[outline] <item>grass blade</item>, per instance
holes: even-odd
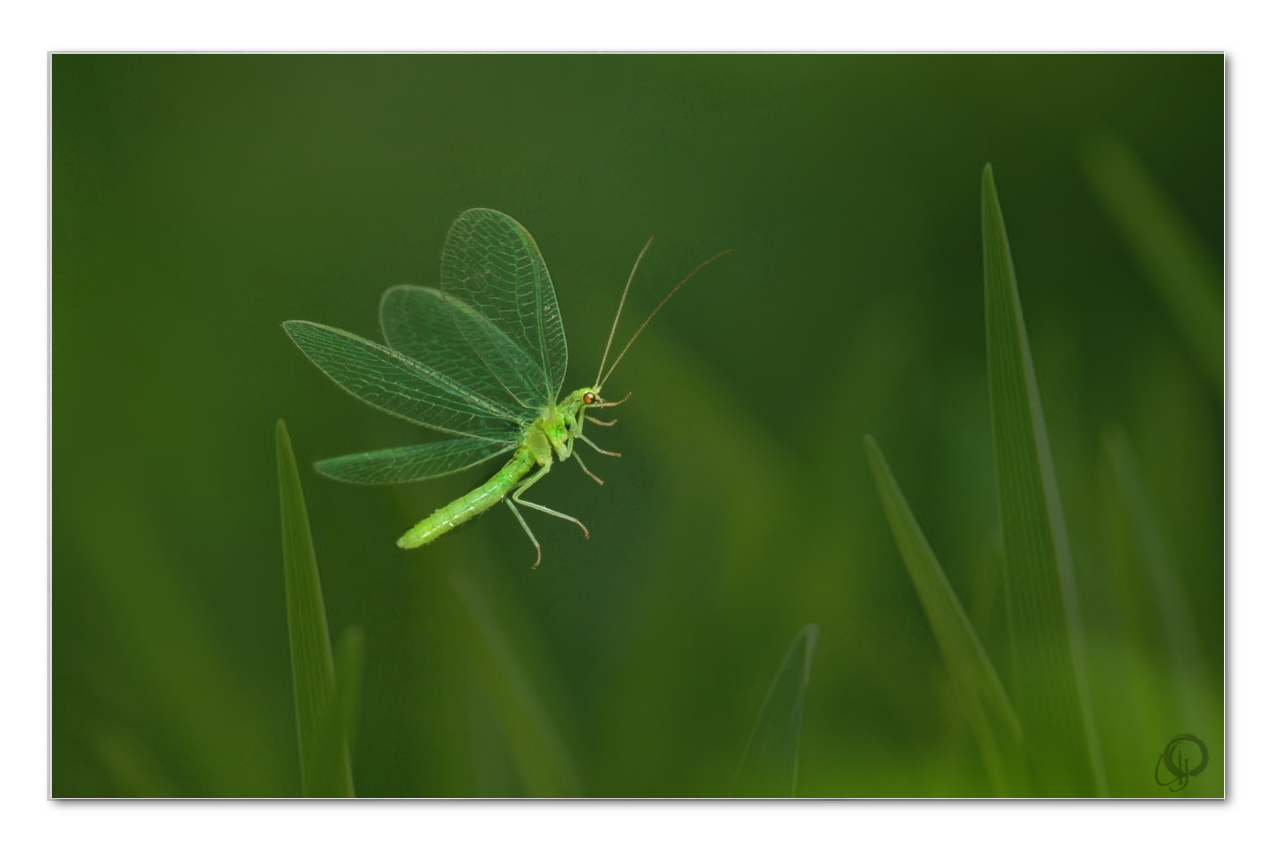
[[[907,503],[887,463],[873,437],[863,439],[881,502],[903,559],[940,648],[963,711],[977,741],[989,778],[998,797],[1022,794],[1021,751],[1021,730],[1016,716],[992,663]]]
[[[1177,733],[1192,732],[1201,737],[1216,760],[1223,756],[1223,713],[1221,680],[1210,677],[1188,595],[1179,571],[1177,553],[1142,476],[1135,450],[1122,429],[1113,426],[1103,432],[1099,506],[1108,526],[1113,606],[1110,618],[1117,641],[1096,670],[1111,677],[1098,680],[1098,710],[1106,709],[1108,724],[1104,733],[1109,765],[1118,767],[1113,784],[1120,796],[1222,796],[1224,778],[1222,761],[1213,760],[1188,793],[1161,787],[1158,794],[1152,792],[1152,775],[1143,764]]]
[[[760,710],[746,748],[736,784],[736,796],[765,798],[794,797],[796,789],[801,729],[805,696],[809,680],[811,660],[818,633],[817,625],[810,624],[802,627],[786,652]]]
[[[292,446],[284,422],[279,420],[275,429],[280,497],[286,600],[303,794],[308,797],[353,797],[353,787],[334,686],[334,668],[319,575],[306,507]]]
[[[581,795],[579,781],[567,747],[548,709],[516,655],[482,591],[472,578],[460,572],[453,575],[453,585],[464,605],[476,637],[481,673],[495,704],[501,727],[528,795],[536,797],[572,797]]]
[[[1021,310],[1012,260],[991,166],[985,166],[981,193],[988,369],[1008,595],[1009,620],[1014,664],[1013,695],[1032,769],[1035,791],[1048,796],[1105,796],[1106,789],[1084,666],[1085,659],[1073,570],[1035,375]]]
[[[1202,368],[1221,393],[1224,385],[1224,315],[1222,274],[1188,224],[1122,141],[1108,133],[1095,136],[1084,145],[1083,158],[1086,170],[1111,217],[1132,248],[1154,288],[1188,342]]]
[[[94,667],[110,691],[94,701],[115,709],[109,720],[85,729],[103,756],[112,758],[107,775],[98,778],[53,772],[54,797],[114,797],[127,796],[204,798],[292,796],[297,792],[297,758],[280,752],[271,723],[271,700],[236,667],[226,640],[210,621],[211,613],[190,584],[193,569],[154,513],[160,508],[144,498],[126,467],[85,486],[81,511],[69,513],[80,520],[68,545],[82,552],[86,574],[73,583],[91,583],[97,605],[109,620],[96,627],[107,632],[100,647],[93,649]],[[163,782],[163,787],[132,788],[116,785],[115,768],[128,773],[122,780]],[[65,733],[72,720],[55,710],[55,730]],[[64,591],[66,579],[54,571],[54,598]],[[132,759],[125,758],[134,747],[141,752]],[[62,670],[54,669],[55,685]],[[132,769],[119,765],[131,759]]]
[[[359,706],[360,687],[362,683],[365,648],[364,631],[358,626],[348,626],[340,636],[335,655],[335,719],[342,736],[348,756],[355,739]]]
[[[1116,521],[1125,528],[1123,536],[1132,543],[1128,550],[1143,576],[1131,579],[1136,594],[1125,609],[1127,613],[1148,609],[1154,611],[1154,620],[1170,670],[1179,674],[1179,703],[1185,716],[1202,703],[1209,694],[1209,680],[1206,666],[1196,634],[1195,621],[1177,569],[1173,546],[1166,534],[1143,484],[1133,447],[1121,429],[1112,427],[1103,434],[1103,447],[1111,479],[1120,500]],[[1176,725],[1184,728],[1192,722],[1184,717]]]

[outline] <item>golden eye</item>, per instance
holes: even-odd
[[[584,394],[583,401],[585,404],[590,405],[595,403],[599,400],[594,393],[589,391]]]

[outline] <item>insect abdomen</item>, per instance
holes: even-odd
[[[432,542],[500,502],[503,498],[532,468],[535,461],[532,453],[522,447],[507,464],[485,483],[434,512],[429,516],[415,525],[397,540],[397,545],[404,549],[415,548]]]

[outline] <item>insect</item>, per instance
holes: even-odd
[[[534,509],[578,525],[589,539],[587,527],[575,517],[524,499],[524,494],[550,471],[553,462],[574,458],[589,477],[603,483],[586,465],[574,445],[579,441],[603,455],[620,456],[597,447],[584,433],[585,420],[603,427],[617,422],[597,420],[588,411],[618,406],[631,396],[607,402],[602,387],[641,332],[668,300],[698,271],[732,249],[705,260],[668,293],[630,339],[606,372],[605,367],[631,280],[653,238],[642,248],[625,286],[595,382],[559,398],[567,366],[567,345],[552,281],[532,235],[513,218],[491,209],[470,209],[459,216],[447,235],[442,257],[440,289],[403,284],[388,289],[381,300],[380,320],[387,347],[330,326],[296,319],[283,323],[285,331],[302,352],[339,386],[372,407],[454,437],[430,443],[342,456],[314,463],[318,473],[340,481],[361,484],[407,483],[456,473],[507,453],[513,455],[487,482],[432,513],[401,536],[396,545],[406,549],[426,545],[501,502],[508,506],[536,548],[535,569],[542,559],[541,547],[518,507]]]

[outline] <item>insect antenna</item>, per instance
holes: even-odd
[[[733,253],[734,249],[727,249],[704,261],[693,270],[682,280],[664,297],[631,337],[602,379],[597,382],[594,387],[600,390],[642,331],[667,302],[674,296],[677,291],[704,267],[724,256]],[[619,315],[623,306],[619,305]],[[615,317],[615,328],[618,320]],[[612,341],[612,332],[610,338]]]
[[[601,378],[609,352],[629,289],[640,262],[657,235],[651,235],[639,254],[628,277],[611,329],[602,358],[596,381],[593,387],[600,388]]]

